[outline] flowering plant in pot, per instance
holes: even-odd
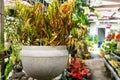
[[[91,74],[89,69],[85,63],[79,56],[81,54],[78,54],[78,50],[75,55],[75,56],[72,57],[68,63],[66,70],[62,75],[61,80],[85,80],[89,79]]]
[[[82,60],[79,59],[81,58],[72,58],[72,60],[70,64],[69,63],[68,72],[69,76],[71,76],[77,79],[82,80],[84,78],[88,78],[90,76],[90,72],[88,68]],[[71,68],[71,69],[70,70],[70,68]]]
[[[49,80],[52,78],[50,77],[54,77],[61,73],[64,68],[65,68],[68,58],[68,53],[65,46],[70,42],[70,40],[69,36],[72,29],[79,26],[79,27],[82,26],[78,24],[78,22],[82,24],[81,22],[77,20],[75,21],[76,18],[73,19],[73,15],[76,10],[75,9],[75,5],[76,1],[74,0],[70,1],[67,1],[61,4],[59,2],[55,1],[53,1],[50,5],[46,6],[40,3],[38,3],[34,5],[27,5],[20,2],[17,2],[15,8],[17,12],[17,16],[18,16],[21,22],[21,26],[20,24],[18,27],[19,43],[20,42],[24,45],[20,53],[24,69],[29,75],[38,79]],[[31,65],[35,65],[36,66],[31,66]],[[52,68],[49,67],[52,66]],[[59,62],[58,60],[59,58]],[[83,16],[82,17],[83,19]],[[86,21],[86,18],[85,19]],[[35,59],[36,58],[38,59]],[[33,62],[34,61],[36,62]],[[53,65],[54,64],[56,65]],[[40,75],[41,74],[43,75]]]

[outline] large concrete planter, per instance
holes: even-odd
[[[65,46],[54,46],[56,47],[48,46],[23,46],[21,51],[20,54],[21,58],[24,71],[30,76],[39,80],[50,80],[55,77],[62,73],[62,72],[66,66],[68,58],[68,53]]]

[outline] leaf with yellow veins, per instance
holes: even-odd
[[[53,33],[51,39],[49,43],[50,44],[56,39],[58,35],[55,33]]]

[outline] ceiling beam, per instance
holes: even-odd
[[[113,12],[118,10],[119,8],[120,7],[110,8],[105,8],[99,7],[101,8],[96,8],[94,9],[98,11],[102,12],[100,11],[104,11],[107,12],[105,11],[109,12]]]
[[[120,2],[120,0],[103,0],[101,1],[105,1],[116,2]]]
[[[106,5],[94,6],[94,8],[112,8],[119,7],[120,9],[120,4],[109,4],[111,5]]]

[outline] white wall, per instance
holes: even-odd
[[[93,23],[90,25],[90,31],[89,31],[90,35],[93,35],[94,36],[94,35],[98,35],[99,38],[101,39],[99,40],[100,43],[103,42],[105,40],[105,38],[110,30],[110,29],[113,29],[113,30],[120,30],[120,24],[117,23],[110,23],[111,24],[111,28],[109,29],[106,28],[107,25],[107,23],[100,23],[100,24]],[[105,28],[105,34],[103,34],[103,32],[100,32],[98,33],[98,28]],[[105,35],[103,36],[103,35]],[[98,34],[99,34],[99,35]],[[94,38],[93,38],[94,39]],[[100,46],[100,45],[99,46]]]
[[[90,35],[93,35],[97,34],[98,36],[98,28],[105,28],[105,37],[106,37],[108,33],[110,30],[110,29],[119,30],[120,30],[120,24],[116,23],[109,23],[111,24],[111,28],[109,29],[106,28],[107,24],[108,23],[101,23],[97,24],[95,23],[91,23],[90,28]]]

